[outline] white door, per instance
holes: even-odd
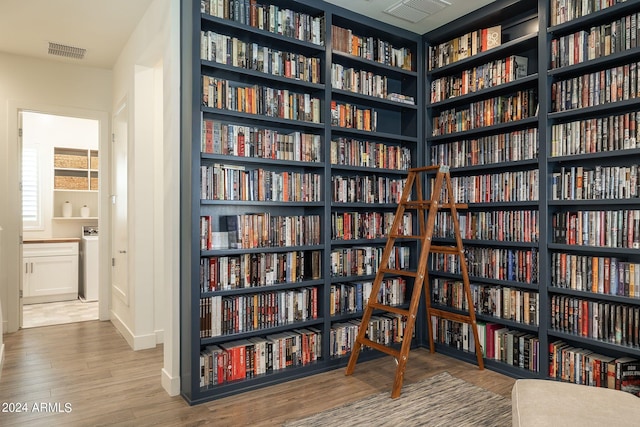
[[[112,186],[111,208],[112,228],[111,244],[112,258],[112,295],[119,297],[127,305],[129,304],[128,263],[128,210],[127,206],[128,166],[128,108],[125,102],[114,116],[111,157],[112,161]]]

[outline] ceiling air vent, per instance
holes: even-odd
[[[444,8],[451,5],[450,2],[443,0],[402,0],[388,8],[383,12],[412,23],[416,23],[431,15],[440,11]]]
[[[86,49],[82,48],[65,45],[51,42],[49,41],[48,54],[60,56],[68,58],[77,59],[84,59],[86,53]]]

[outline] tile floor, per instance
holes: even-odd
[[[98,320],[98,302],[84,302],[79,299],[78,300],[48,303],[23,305],[23,328],[29,328],[94,320]]]

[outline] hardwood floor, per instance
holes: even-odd
[[[296,419],[380,392],[390,392],[395,370],[395,362],[389,356],[358,364],[353,376],[344,376],[344,368],[214,401],[191,407],[180,397],[169,397],[159,384],[163,355],[162,347],[134,352],[109,322],[90,321],[78,323],[20,330],[4,336],[6,358],[0,381],[0,426],[96,426],[105,425],[128,426],[197,426],[204,425],[227,426],[267,426],[280,425],[287,420]],[[515,379],[487,370],[480,371],[476,366],[420,349],[411,351],[403,383],[408,384],[445,371],[455,376],[509,398]],[[10,403],[28,408],[26,413],[7,413]],[[33,411],[43,405],[47,411]]]

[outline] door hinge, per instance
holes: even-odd
[[[112,133],[112,142],[115,142],[115,133]]]
[[[23,291],[21,288],[19,291],[19,298],[23,298]]]
[[[21,128],[19,128],[19,137],[22,137],[23,135],[23,129]]]
[[[115,258],[112,258],[112,267],[116,266],[115,265]]]

